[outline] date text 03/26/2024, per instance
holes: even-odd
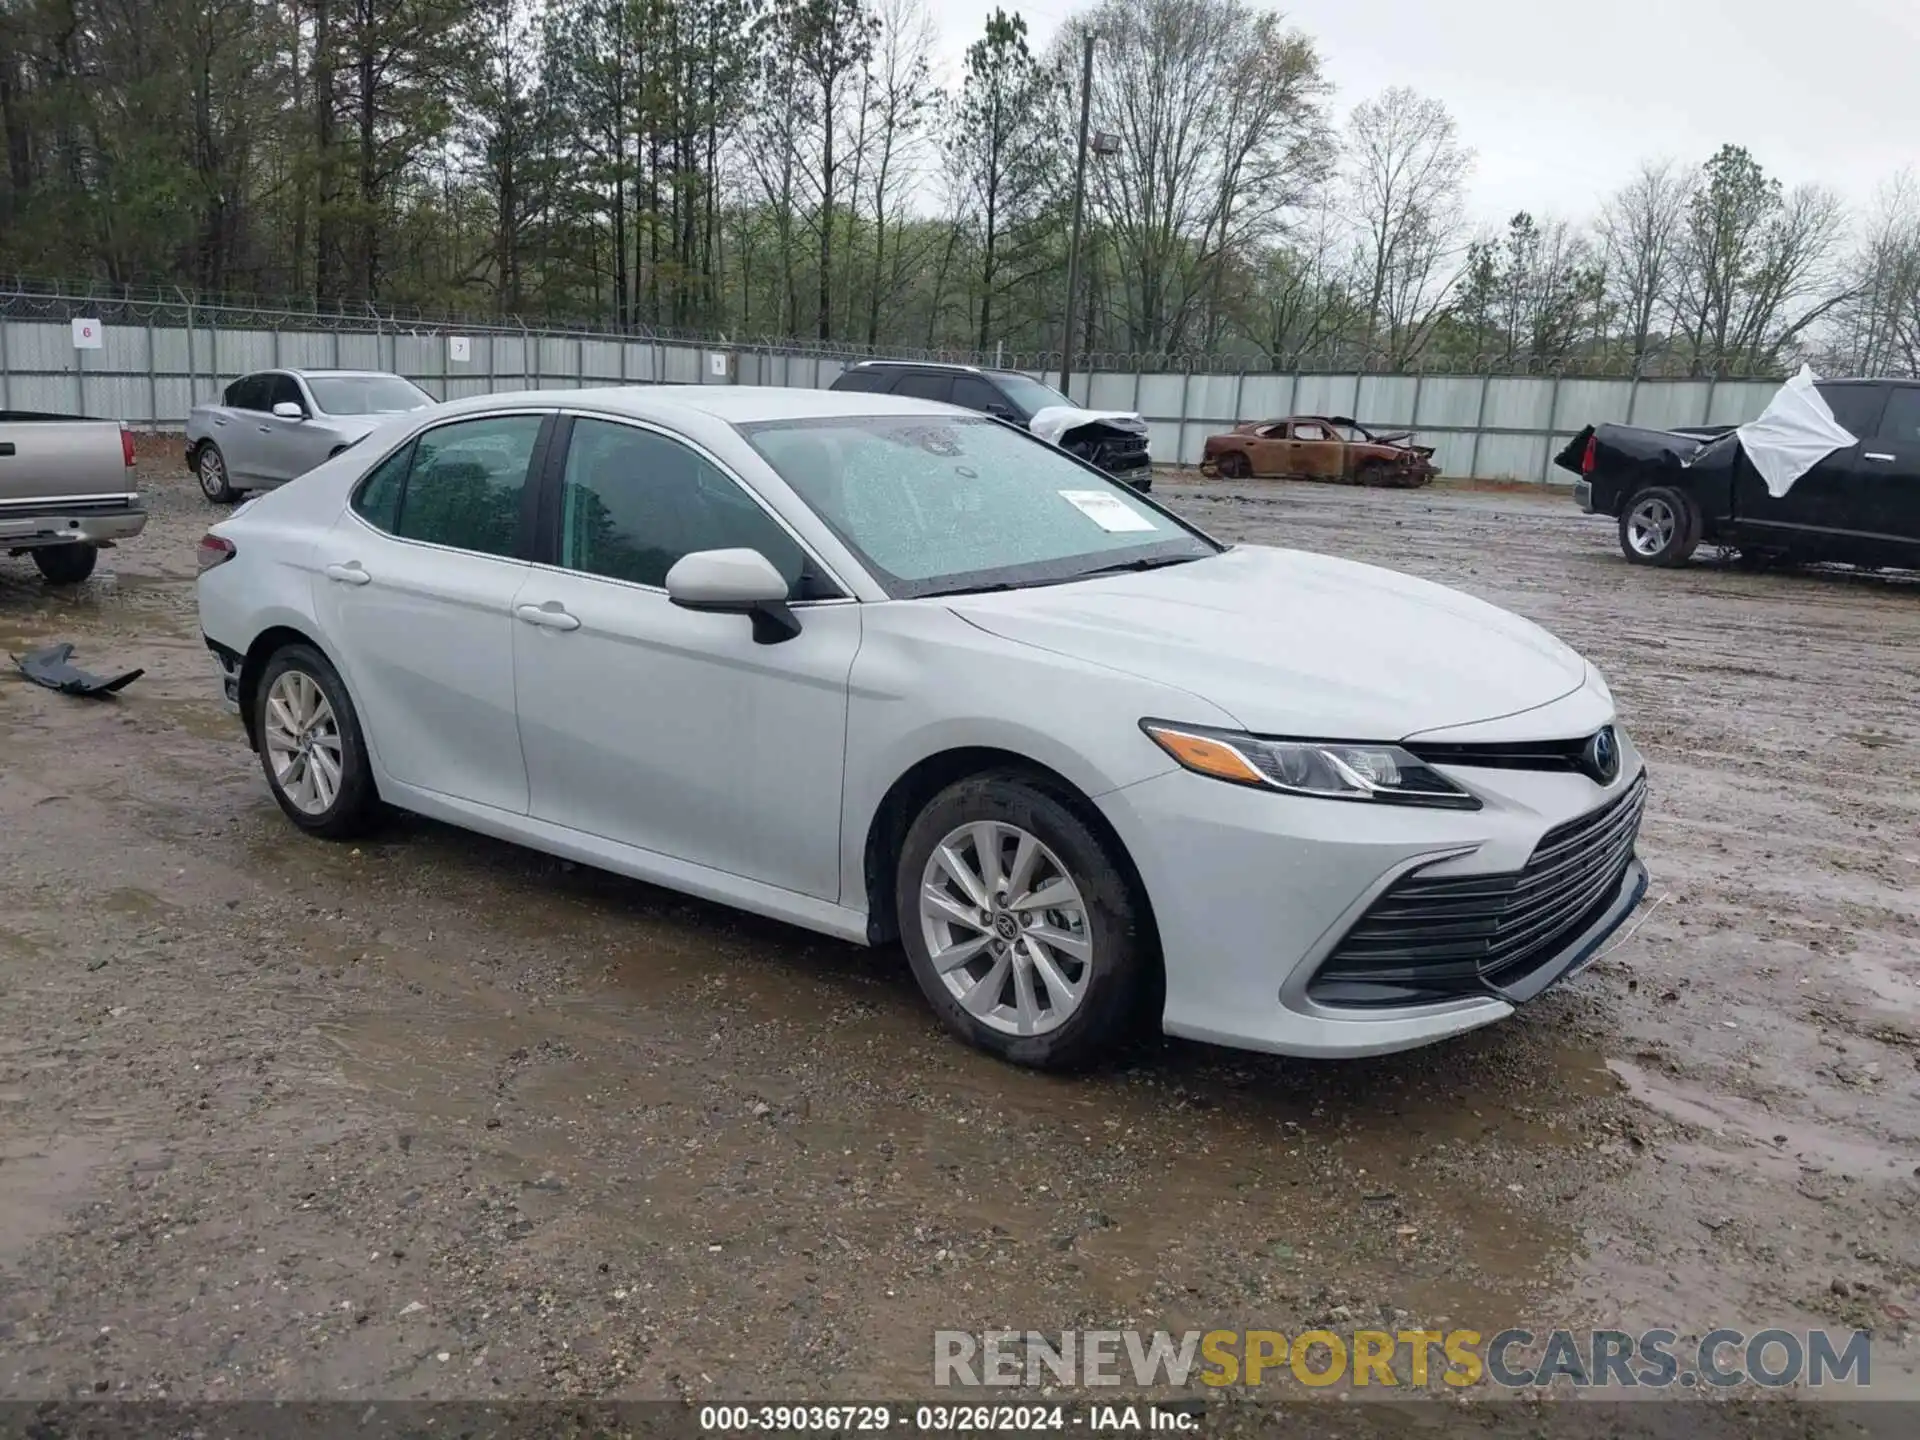
[[[1039,1433],[1080,1431],[1087,1433],[1193,1433],[1199,1430],[1201,1416],[1196,1406],[1177,1404],[998,1404],[939,1403],[912,1405],[702,1405],[697,1416],[702,1434],[906,1433],[927,1434]]]

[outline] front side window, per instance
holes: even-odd
[[[349,376],[308,376],[308,385],[321,412],[329,415],[346,416],[404,413],[426,408],[434,403],[432,397],[411,382],[395,375],[353,375]]]
[[[758,551],[786,578],[793,599],[816,598],[829,591],[808,574],[807,556],[795,539],[737,483],[692,449],[654,431],[602,420],[575,419],[565,467],[560,564],[580,572],[663,589],[667,573],[684,555],[705,550],[746,548]]]
[[[1884,440],[1920,446],[1920,386],[1902,386],[1891,390],[1879,427],[1878,436]]]
[[[268,409],[266,376],[252,375],[237,380],[226,388],[225,403],[229,408],[256,411]]]
[[[1832,410],[1835,420],[1858,440],[1873,436],[1877,427],[1886,395],[1878,386],[1857,384],[1828,384],[1815,387]]]
[[[538,414],[480,418],[439,426],[420,435],[413,443],[392,532],[401,537],[509,559],[520,554],[521,515],[530,462],[543,419]],[[378,470],[361,493],[371,496]]]
[[[952,394],[952,377],[945,374],[921,372],[903,374],[892,392],[899,396],[947,403]]]
[[[266,377],[267,392],[263,408],[269,410],[282,403],[297,404],[304,411],[306,406],[297,383],[290,375],[275,374]]]
[[[896,597],[1060,582],[1105,569],[1181,562],[1218,554],[1219,547],[1094,470],[1019,431],[986,417],[956,416],[881,416],[762,422],[739,427],[753,446]]]
[[[1073,407],[1075,403],[1062,393],[1028,376],[1015,372],[996,374],[995,379],[1000,387],[1014,403],[1032,414],[1053,407]]]

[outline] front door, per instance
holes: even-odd
[[[1328,479],[1341,477],[1346,447],[1327,426],[1317,421],[1296,422],[1292,429],[1291,465],[1294,473],[1311,478]]]
[[[840,820],[849,674],[860,641],[861,607],[849,600],[805,601],[823,592],[802,546],[734,479],[680,440],[641,425],[577,417],[571,423],[561,480],[557,566],[537,565],[516,604],[513,644],[520,723],[536,819],[827,901],[839,900]],[[790,579],[802,632],[778,644],[756,644],[748,617],[687,611],[667,599],[665,574],[687,552],[738,547],[757,549]]]
[[[513,672],[514,602],[527,581],[528,479],[545,418],[537,412],[464,419],[429,429],[378,467],[357,487],[350,509],[318,543],[314,579],[316,608],[325,634],[331,637],[373,754],[385,774],[405,785],[524,816],[528,808],[528,780],[520,743]]]
[[[285,418],[272,413],[275,404],[292,403],[308,408],[297,382],[289,375],[276,373],[265,376],[266,392],[264,409],[249,418],[254,424],[256,435],[254,446],[258,459],[258,479],[274,484],[284,483],[311,468],[304,458],[311,445],[310,420]]]
[[[1742,536],[1752,544],[1789,550],[1802,543],[1831,558],[1847,558],[1863,547],[1870,547],[1871,505],[1863,471],[1878,462],[1865,462],[1866,440],[1876,434],[1887,393],[1880,387],[1848,384],[1817,386],[1839,424],[1860,440],[1855,444],[1832,452],[1795,480],[1784,495],[1775,497],[1745,454],[1736,457],[1733,486],[1734,511]]]

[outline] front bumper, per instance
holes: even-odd
[[[133,538],[143,532],[149,516],[143,498],[131,494],[93,499],[19,503],[0,507],[0,547],[13,552],[60,544],[109,544]]]
[[[1492,1023],[1586,966],[1639,903],[1649,880],[1635,856],[1574,934],[1563,936],[1506,995],[1474,994],[1427,1003],[1365,1007],[1324,1003],[1309,993],[1309,982],[1375,902],[1411,870],[1435,877],[1501,876],[1520,871],[1548,831],[1619,800],[1644,767],[1627,741],[1619,778],[1604,788],[1580,774],[1491,769],[1453,770],[1485,803],[1480,811],[1449,811],[1304,798],[1238,787],[1177,770],[1110,793],[1097,802],[1134,859],[1145,884],[1165,958],[1166,998],[1162,1021],[1166,1033],[1241,1048],[1301,1056],[1356,1057],[1411,1048]]]

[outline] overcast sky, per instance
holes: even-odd
[[[1791,183],[1822,180],[1858,204],[1902,166],[1920,171],[1920,0],[1346,0],[1252,0],[1280,12],[1314,39],[1334,91],[1335,115],[1391,84],[1405,84],[1445,102],[1477,157],[1471,196],[1476,218],[1499,222],[1520,208],[1582,218],[1647,155],[1702,161],[1723,143],[1745,144],[1769,173]],[[966,45],[979,34],[996,0],[930,0],[953,79]],[[1049,44],[1062,19],[1086,7],[1069,0],[998,0],[1025,16],[1037,50]]]

